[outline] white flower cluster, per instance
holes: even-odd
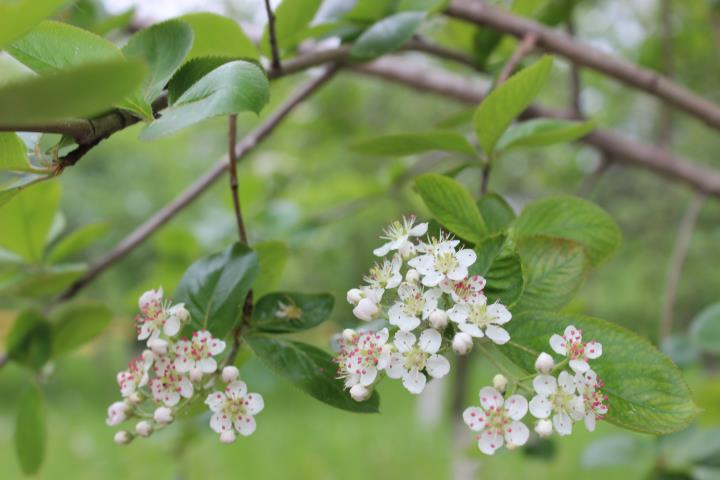
[[[236,439],[235,432],[249,436],[255,429],[254,415],[263,409],[263,398],[257,393],[248,394],[246,386],[239,378],[239,370],[233,366],[227,366],[219,371],[216,357],[226,349],[225,342],[212,336],[207,330],[194,331],[190,339],[176,337],[190,320],[190,314],[182,303],[173,305],[163,298],[162,288],[146,291],[139,299],[140,314],[136,317],[138,340],[145,340],[147,348],[140,356],[130,362],[128,370],[118,373],[117,380],[123,400],[109,405],[106,423],[112,427],[132,418],[139,419],[133,432],[122,430],[116,433],[115,441],[120,444],[129,443],[136,436],[146,437],[173,422],[180,409],[201,395],[207,395],[205,402],[213,413],[210,420],[210,427],[219,434],[221,442],[230,443]],[[212,391],[218,376],[227,384],[224,391]],[[148,404],[153,406],[152,413],[146,408]]]
[[[510,336],[501,326],[511,320],[511,313],[500,303],[489,304],[483,290],[486,282],[484,278],[469,273],[469,268],[476,260],[475,251],[461,247],[459,241],[442,232],[437,238],[419,239],[427,234],[428,223],[415,224],[415,217],[408,217],[390,224],[381,237],[387,242],[373,251],[375,255],[382,258],[364,279],[365,285],[347,292],[347,301],[354,306],[353,314],[362,321],[386,320],[390,326],[377,331],[363,331],[345,330],[340,341],[339,352],[335,359],[339,374],[355,401],[367,400],[383,374],[392,379],[400,379],[407,390],[417,395],[422,392],[429,378],[443,378],[450,370],[450,363],[443,353],[452,348],[457,354],[468,354],[473,347],[474,338],[487,337],[496,344],[508,343]]]

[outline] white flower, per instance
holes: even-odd
[[[127,444],[131,442],[133,438],[131,434],[127,431],[123,430],[117,432],[114,436],[114,442],[120,445],[122,445]]]
[[[549,375],[537,375],[533,381],[533,386],[537,394],[530,400],[530,413],[538,419],[547,419],[554,412],[552,419],[553,427],[561,436],[568,435],[572,432],[572,423],[581,419],[585,416],[584,405],[582,396],[576,394],[576,384],[574,378],[564,370],[557,379]]]
[[[456,252],[455,247],[458,242],[455,240],[442,240],[434,244],[423,244],[423,250],[428,253],[418,256],[408,261],[409,265],[417,270],[423,277],[422,281],[423,285],[432,287],[440,284],[443,280],[447,279],[455,281],[460,281],[464,279],[468,276],[468,267],[476,261],[476,255],[474,251],[470,249],[464,249]]]
[[[447,327],[448,321],[448,316],[446,312],[439,309],[435,309],[428,317],[428,322],[431,326],[437,330],[442,330]]]
[[[141,297],[139,303],[141,312],[136,318],[138,336],[138,340],[157,339],[162,333],[169,337],[175,336],[180,330],[183,324],[189,320],[189,313],[182,304],[171,306],[163,302],[162,293],[162,289],[145,292]]]
[[[405,275],[405,281],[411,283],[418,283],[421,278],[421,277],[418,271],[412,268],[409,268]]]
[[[447,312],[450,319],[458,324],[460,330],[474,337],[479,338],[486,336],[491,339],[494,343],[501,345],[507,343],[510,339],[510,334],[504,329],[499,326],[511,321],[511,315],[507,308],[498,302],[490,305],[483,303],[465,303],[457,304]]]
[[[364,281],[368,283],[367,287],[380,292],[381,297],[383,290],[396,288],[402,281],[402,275],[400,271],[402,265],[402,261],[400,257],[396,255],[389,261],[385,258],[381,264],[376,263],[370,270],[369,275],[364,276]],[[363,293],[368,296],[366,292]]]
[[[446,278],[440,284],[440,288],[446,293],[450,294],[454,302],[459,303],[480,303],[485,304],[487,300],[483,292],[486,282],[484,277],[478,275],[474,275],[467,278],[462,279],[458,281],[451,280]]]
[[[148,348],[153,352],[159,355],[165,355],[167,352],[167,348],[169,344],[167,341],[159,338],[150,338],[147,343]]]
[[[391,354],[389,363],[385,371],[389,378],[401,378],[406,389],[412,393],[417,394],[422,392],[426,384],[427,379],[422,371],[425,370],[432,378],[440,378],[446,375],[450,369],[450,364],[444,356],[437,354],[442,342],[441,334],[436,330],[427,328],[420,336],[419,343],[411,332],[399,331],[395,334],[394,343],[397,352]]]
[[[371,321],[379,311],[378,305],[369,298],[362,298],[358,303],[352,311],[355,316],[359,319],[365,321]]]
[[[338,365],[338,376],[345,379],[345,388],[351,388],[356,385],[369,386],[375,382],[379,371],[385,369],[390,359],[390,355],[386,343],[389,335],[387,327],[376,332],[368,331],[357,333],[348,338],[343,337],[340,343],[340,351],[334,360]]]
[[[238,380],[227,385],[224,392],[216,391],[210,394],[205,401],[213,413],[210,420],[210,425],[213,430],[221,435],[225,432],[234,430],[244,436],[252,435],[256,428],[254,416],[264,409],[264,404],[262,396],[256,393],[248,393],[246,384]],[[224,439],[220,438],[224,441],[231,437],[227,434]]]
[[[363,294],[361,290],[357,288],[352,288],[354,289],[349,290],[346,295],[346,299],[349,304],[356,305],[364,298]]]
[[[172,409],[165,407],[158,407],[153,414],[153,419],[158,423],[162,425],[167,425],[173,421]]]
[[[107,413],[106,424],[109,426],[114,426],[119,424],[123,422],[127,419],[127,414],[128,406],[125,402],[119,401],[115,402],[108,407]]]
[[[602,354],[602,345],[594,340],[586,343],[582,342],[582,332],[571,325],[565,328],[563,336],[555,334],[550,338],[550,345],[553,350],[560,355],[567,356],[570,360],[569,364],[573,371],[581,373],[588,371],[590,367],[586,360],[599,358]]]
[[[535,365],[536,370],[544,374],[548,374],[553,369],[555,364],[553,358],[548,354],[544,352],[541,352],[536,360]]]
[[[147,309],[157,308],[162,306],[164,292],[162,286],[156,290],[149,290],[143,293],[139,299],[138,306],[141,311],[145,311]]]
[[[361,384],[355,384],[350,389],[350,394],[354,401],[361,402],[366,400],[371,396],[372,391],[365,386]]]
[[[146,350],[138,357],[132,360],[128,366],[128,370],[117,373],[117,381],[120,388],[121,396],[128,397],[136,393],[138,389],[146,385],[149,380],[149,371],[154,360],[154,356],[152,352]]]
[[[384,230],[384,234],[380,238],[388,241],[373,251],[374,255],[381,257],[393,250],[404,250],[404,253],[413,246],[409,239],[411,237],[419,237],[427,233],[428,223],[422,223],[414,226],[415,216],[411,216],[402,218],[402,222],[396,221],[391,224]]]
[[[174,351],[176,355],[175,362],[175,369],[180,373],[185,373],[190,372],[196,369],[203,373],[212,373],[216,371],[217,367],[217,362],[213,357],[223,352],[226,346],[224,341],[215,338],[205,329],[194,332],[190,340],[184,339],[178,341],[174,346]]]
[[[193,385],[187,376],[177,372],[173,361],[167,357],[161,357],[155,363],[153,370],[155,374],[155,378],[151,379],[149,383],[153,397],[157,402],[161,402],[170,407],[177,405],[181,397],[190,398],[193,394]]]
[[[419,326],[422,319],[427,319],[430,314],[437,309],[438,300],[443,293],[438,289],[430,289],[423,292],[417,285],[409,283],[404,283],[399,286],[398,291],[399,300],[391,306],[388,312],[388,316],[390,324],[397,326],[402,330],[407,331],[413,330]]]
[[[239,379],[239,371],[237,367],[233,366],[227,366],[223,368],[221,375],[222,379],[225,383],[230,383],[235,380]]]
[[[508,448],[513,448],[524,445],[527,441],[529,436],[529,430],[520,420],[525,416],[528,410],[528,401],[520,395],[512,395],[505,401],[503,395],[494,388],[490,387],[485,387],[480,390],[480,407],[472,406],[463,411],[463,420],[473,431],[482,432],[478,437],[478,444],[480,451],[488,455],[493,454],[506,443]]]
[[[551,421],[547,419],[538,420],[534,429],[537,434],[541,437],[547,437],[551,435],[553,430],[553,426]]]
[[[453,338],[452,343],[452,348],[454,352],[460,355],[466,355],[472,350],[473,346],[473,339],[468,333],[462,332],[457,332]]]
[[[136,424],[135,430],[138,435],[142,437],[148,437],[152,432],[152,427],[151,423],[145,420],[142,420]]]
[[[493,387],[502,393],[503,392],[504,392],[507,386],[508,382],[508,380],[504,375],[500,374],[496,374],[493,378]]]
[[[596,373],[589,369],[586,373],[575,373],[575,381],[578,391],[583,399],[585,411],[585,415],[584,422],[586,429],[590,432],[594,431],[596,424],[596,420],[604,418],[608,411],[608,407],[603,403],[607,401],[607,397],[600,389],[604,386],[604,382],[598,378]]]

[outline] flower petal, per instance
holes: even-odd
[[[402,382],[406,389],[411,393],[416,394],[420,394],[423,390],[426,384],[427,380],[424,374],[417,370],[411,370],[404,373]]]
[[[504,438],[509,447],[511,445],[516,447],[524,445],[527,441],[529,437],[529,431],[526,425],[519,421],[515,421],[506,427],[505,432]]]
[[[593,341],[587,343],[585,350],[587,358],[592,359],[599,358],[602,354],[602,344],[593,340]]]
[[[466,333],[476,338],[482,338],[485,336],[483,332],[477,325],[468,323],[460,323],[458,326],[461,331]]]
[[[546,397],[551,395],[557,392],[557,380],[552,376],[543,374],[541,375],[537,375],[533,380],[533,387],[537,393],[541,395]]]
[[[557,334],[553,334],[550,339],[549,343],[551,347],[557,354],[565,356],[567,355],[567,343],[564,338]]]
[[[440,333],[436,330],[431,328],[423,331],[420,336],[419,343],[420,348],[424,351],[428,353],[432,354],[436,353],[439,349],[441,345],[442,341],[442,337]]]
[[[206,358],[196,362],[203,373],[212,373],[216,371],[217,367],[217,361],[213,358]]]
[[[166,336],[171,337],[175,336],[179,332],[181,325],[181,323],[178,318],[174,316],[170,316],[166,321],[163,327],[163,331]]]
[[[584,418],[584,424],[588,432],[592,432],[595,430],[596,424],[596,418],[595,414],[591,412],[587,414]]]
[[[483,410],[478,407],[468,407],[463,413],[463,419],[466,424],[471,430],[476,431],[481,431],[485,428],[486,424],[486,418]]]
[[[571,394],[575,393],[576,389],[576,385],[574,377],[566,371],[562,371],[558,377],[558,384],[566,393]]]
[[[404,363],[404,356],[398,353],[392,353],[390,357],[387,367],[385,369],[386,373],[389,378],[396,379],[401,378],[405,372]]]
[[[427,275],[433,272],[435,261],[433,256],[429,254],[423,254],[425,255],[420,255],[408,261],[408,265],[416,269],[419,273],[423,275]]]
[[[242,398],[247,394],[247,388],[246,383],[240,380],[237,380],[232,382],[226,386],[225,391],[228,397],[234,400],[238,400]]]
[[[452,321],[457,323],[461,323],[465,322],[468,316],[469,312],[469,308],[464,304],[455,304],[451,309],[447,311],[448,317]]]
[[[360,382],[362,385],[367,386],[371,385],[375,381],[378,372],[376,367],[369,366],[361,373]]]
[[[249,393],[246,398],[245,402],[247,413],[251,415],[255,415],[264,409],[264,401],[262,395],[255,393]]]
[[[504,404],[504,400],[502,396],[495,388],[491,387],[483,387],[479,393],[480,402],[484,410],[496,409],[500,408]]]
[[[215,391],[208,395],[204,403],[209,407],[211,411],[216,412],[222,407],[226,400],[226,396],[223,392]]]
[[[450,370],[450,363],[445,357],[441,355],[433,354],[427,359],[425,368],[430,376],[434,378],[441,378],[448,374]]]
[[[249,436],[254,432],[256,428],[256,424],[255,420],[252,416],[248,415],[240,415],[234,419],[233,423],[236,429],[241,435],[245,436]]]
[[[434,287],[438,285],[445,277],[442,273],[435,271],[431,271],[422,278],[422,284],[429,287]]]
[[[565,328],[563,336],[570,342],[573,343],[582,341],[582,335],[580,331],[574,325],[570,325]]]
[[[385,256],[389,252],[392,245],[392,242],[388,242],[377,248],[373,250],[373,254],[376,256],[381,257]]]
[[[485,335],[492,340],[495,344],[502,345],[506,343],[510,340],[510,336],[508,332],[504,329],[500,327],[491,324],[486,327],[485,331]]]
[[[557,431],[559,435],[564,436],[572,434],[572,420],[567,414],[563,413],[556,413],[553,417],[553,428]]]
[[[497,303],[492,304],[487,307],[487,315],[493,318],[493,323],[500,325],[507,323],[511,320],[512,316],[508,309],[504,305]]]
[[[455,256],[458,261],[462,266],[466,268],[473,264],[477,260],[477,256],[475,252],[471,249],[464,249],[457,252]]]
[[[569,365],[574,372],[583,373],[589,370],[590,369],[589,365],[586,361],[577,359],[573,359],[575,360],[570,360]]]
[[[548,418],[552,410],[552,405],[548,398],[544,396],[540,395],[535,395],[529,403],[529,410],[532,415],[537,418],[543,419]]]
[[[527,414],[528,410],[528,402],[524,396],[518,395],[513,395],[506,399],[504,404],[507,414],[514,420],[520,420]]]
[[[216,412],[211,416],[210,423],[210,427],[217,433],[221,433],[230,429],[232,425],[230,418],[225,414],[220,412]]]
[[[405,331],[398,331],[395,335],[394,340],[394,344],[398,351],[402,353],[408,352],[416,342],[416,337],[412,333]]]
[[[504,440],[502,435],[495,429],[486,429],[479,435],[478,445],[481,452],[488,455],[493,455],[495,451],[503,446]]]

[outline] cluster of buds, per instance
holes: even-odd
[[[239,378],[239,370],[233,366],[226,366],[220,370],[216,357],[226,350],[225,342],[214,337],[205,329],[193,332],[190,338],[177,338],[185,326],[190,322],[190,314],[183,304],[172,304],[163,297],[161,289],[146,291],[139,299],[140,314],[136,317],[138,340],[145,341],[147,347],[140,356],[130,362],[128,369],[117,374],[117,380],[123,400],[109,405],[106,423],[112,427],[131,419],[138,420],[133,431],[123,429],[115,434],[115,441],[120,444],[127,444],[137,436],[146,437],[172,423],[180,410],[196,398],[206,396],[205,402],[212,413],[209,426],[219,434],[222,442],[229,443],[235,440],[235,432],[249,436],[255,429],[254,415],[263,409],[263,398],[257,393],[248,394],[246,386]],[[222,380],[226,385],[223,391],[214,391],[215,383]]]

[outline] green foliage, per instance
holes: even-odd
[[[37,385],[32,383],[25,391],[19,401],[15,427],[15,449],[22,471],[27,475],[32,475],[38,472],[44,460],[46,443],[46,409],[43,394]]]
[[[253,328],[266,333],[291,333],[310,329],[324,322],[329,316],[332,311],[334,300],[333,296],[329,294],[309,294],[286,292],[270,293],[261,298],[254,307],[252,323]]]
[[[47,319],[39,312],[33,309],[27,309],[19,312],[6,340],[6,347],[8,358],[34,370],[40,370],[51,356],[51,326]]]
[[[573,325],[582,330],[584,339],[595,339],[603,345],[603,356],[591,362],[593,369],[605,383],[604,391],[608,397],[609,409],[606,419],[610,422],[624,428],[652,434],[665,434],[683,429],[693,420],[697,411],[681,372],[673,363],[646,340],[623,328],[599,319],[576,315],[566,315],[550,312],[527,312],[517,315],[505,326],[510,333],[514,343],[537,352],[549,350],[548,340],[552,334],[562,334],[566,326]],[[520,348],[509,348],[504,350],[507,356],[528,371],[532,371],[536,356]]]
[[[173,105],[184,92],[203,77],[222,65],[233,60],[231,57],[197,57],[188,61],[180,67],[170,80],[167,87],[169,105]]]
[[[23,298],[34,298],[49,297],[58,294],[71,284],[82,276],[87,270],[86,264],[68,263],[69,264],[49,265],[29,265],[21,271],[10,281],[2,285],[0,292]]]
[[[380,20],[368,28],[354,43],[351,50],[351,57],[360,60],[368,60],[393,51],[399,48],[413,35],[424,19],[426,14],[423,12],[408,11],[395,14]]]
[[[474,149],[463,135],[455,132],[437,131],[394,134],[364,140],[353,144],[350,148],[359,153],[370,155],[394,155],[399,156],[412,155],[436,150],[457,152],[475,156],[476,154]]]
[[[247,340],[254,353],[273,371],[307,394],[320,401],[337,408],[358,413],[374,413],[378,411],[379,395],[375,392],[366,402],[355,402],[344,389],[343,381],[336,377],[336,366],[333,362],[330,354],[314,346],[298,342],[262,335],[249,335]]]
[[[16,171],[31,171],[32,167],[29,162],[27,156],[27,150],[24,143],[17,134],[3,131],[0,135],[0,172],[9,170]]]
[[[275,25],[275,36],[279,50],[282,52],[287,52],[293,50],[297,45],[299,40],[299,36],[311,22],[321,3],[321,0],[284,0],[277,8],[274,13],[276,18]],[[260,44],[260,50],[267,57],[271,57],[271,49],[269,39],[269,29],[266,25]]]
[[[112,313],[106,305],[100,303],[86,301],[63,305],[52,314],[52,357],[56,358],[71,352],[82,346],[102,333],[109,324],[112,318]]]
[[[492,234],[507,230],[507,229],[516,217],[514,210],[501,195],[494,193],[484,194],[478,201],[477,205],[487,227],[489,233]]]
[[[714,354],[720,354],[720,302],[707,307],[697,314],[693,320],[690,330],[690,338],[693,344],[698,348],[703,351]]]
[[[527,108],[547,81],[553,62],[552,57],[544,56],[541,60],[517,73],[493,90],[482,102],[476,111],[473,121],[476,135],[482,148],[487,155],[492,155],[498,142],[503,134],[515,118]]]
[[[193,329],[207,328],[215,337],[222,338],[236,325],[241,316],[246,296],[258,272],[257,254],[244,244],[235,243],[223,251],[201,258],[190,266],[183,276],[173,298],[178,302],[183,302],[190,313],[192,318],[191,325]]]
[[[289,251],[287,246],[284,242],[278,241],[266,241],[254,245],[253,248],[257,254],[259,265],[259,272],[253,285],[253,290],[255,298],[259,298],[276,288],[282,277],[289,255]]]
[[[483,276],[487,282],[484,292],[490,303],[498,300],[508,307],[513,306],[521,296],[524,286],[523,270],[520,258],[509,246],[505,234],[495,234],[485,238],[476,247],[477,260],[470,268],[470,274]]]
[[[592,131],[596,125],[594,121],[585,121],[585,122],[540,118],[518,123],[508,128],[497,143],[497,150],[507,150],[518,147],[536,147],[573,141],[583,137]]]
[[[240,26],[230,18],[209,12],[191,13],[178,18],[191,26],[194,33],[194,41],[187,59],[193,59],[199,57],[228,57],[234,59],[242,58],[255,60],[259,59],[259,53],[253,42],[249,39]]]
[[[142,140],[152,140],[165,136],[209,118],[248,111],[259,113],[269,100],[269,83],[262,70],[255,64],[243,61],[234,61],[220,66],[205,76],[182,94],[173,105],[163,111],[161,117],[150,124],[139,134]]]
[[[430,13],[435,13],[445,9],[450,1],[448,0],[400,0],[396,10],[400,12],[405,11],[422,11]]]
[[[486,67],[490,57],[500,44],[502,39],[502,34],[492,29],[482,27],[477,29],[473,37],[473,57],[478,65],[482,68]]]
[[[56,263],[78,254],[91,245],[108,232],[110,228],[110,224],[106,222],[99,222],[82,226],[63,237],[52,246],[46,255],[49,262]]]
[[[23,35],[39,22],[48,17],[67,1],[65,0],[23,0],[14,2],[5,2],[0,5],[0,48],[4,48],[10,42]]]
[[[563,195],[544,198],[526,205],[512,227],[512,231],[516,239],[534,236],[545,236],[550,238],[570,240],[583,246],[592,265],[596,266],[609,257],[618,247],[621,241],[621,231],[610,215],[593,203],[577,197]]]
[[[416,178],[415,184],[418,192],[426,205],[433,215],[443,226],[463,239],[477,244],[487,233],[487,228],[475,202],[463,186],[454,180],[442,175],[432,174],[425,174]]]

